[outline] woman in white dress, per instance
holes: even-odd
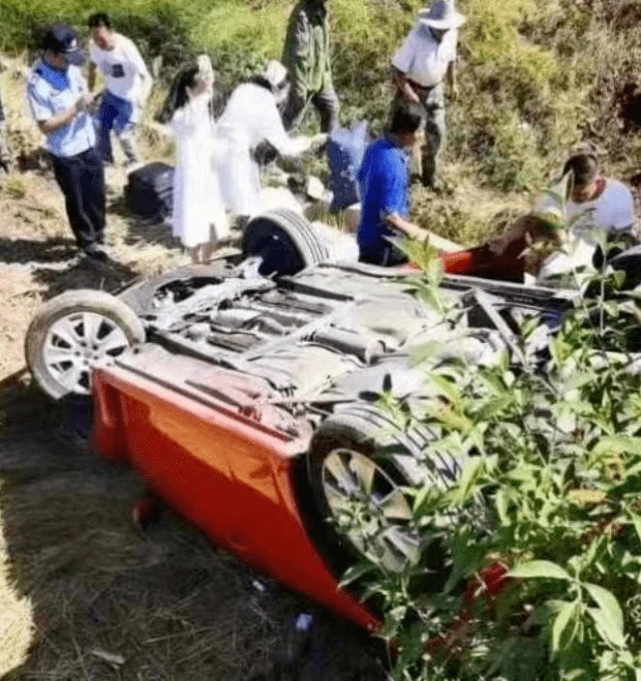
[[[172,221],[172,232],[190,252],[194,265],[208,262],[219,241],[229,236],[229,226],[221,196],[214,157],[215,127],[211,105],[214,75],[207,56],[199,58],[198,65],[191,65],[183,69],[176,79],[170,95],[170,100],[162,116],[169,122],[176,139],[176,159]]]

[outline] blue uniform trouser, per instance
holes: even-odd
[[[68,219],[80,249],[103,242],[105,223],[105,193],[104,172],[102,162],[94,148],[89,149],[77,155],[69,157],[62,157],[51,154],[53,165],[54,175],[64,195]]]
[[[106,90],[102,96],[101,103],[97,113],[97,144],[98,152],[103,162],[108,163],[113,162],[110,134],[113,128],[119,139],[128,163],[138,162],[138,156],[134,148],[132,136],[133,129],[138,120],[138,110],[131,102],[116,96]]]

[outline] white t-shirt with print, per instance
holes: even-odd
[[[90,59],[100,70],[104,76],[106,89],[114,95],[136,104],[141,97],[141,79],[150,75],[138,49],[130,39],[116,32],[115,37],[115,47],[111,50],[104,50],[100,48],[92,41],[90,45]]]
[[[391,59],[391,64],[409,79],[424,87],[433,87],[444,79],[449,64],[456,60],[456,50],[458,33],[456,29],[447,30],[439,43],[436,41],[428,27],[418,23],[408,35],[400,48]]]

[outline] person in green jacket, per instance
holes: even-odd
[[[300,0],[292,12],[289,22],[282,60],[288,70],[291,87],[289,97],[283,113],[283,121],[286,129],[290,129],[300,118],[310,100],[319,113],[321,131],[326,133],[338,125],[339,102],[332,83],[328,13],[328,0]]]

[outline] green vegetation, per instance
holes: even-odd
[[[407,525],[420,535],[421,557],[399,574],[384,570],[373,559],[352,567],[345,582],[367,577],[367,592],[386,612],[385,635],[400,643],[393,678],[410,681],[634,681],[641,673],[641,595],[641,507],[637,493],[641,484],[641,388],[639,318],[635,297],[616,297],[623,276],[607,268],[576,279],[592,295],[580,297],[554,337],[544,344],[550,352],[533,354],[524,342],[517,365],[509,363],[507,351],[486,366],[456,358],[433,365],[438,352],[435,342],[417,354],[417,361],[426,362],[429,402],[398,401],[383,393],[381,403],[404,430],[425,428],[433,436],[421,454],[423,462],[466,461],[459,479],[447,490],[430,486],[405,490],[414,512]],[[439,267],[427,255],[425,275],[412,283],[417,296],[456,326],[459,310],[449,308],[439,294]],[[492,563],[510,567],[511,583],[500,593],[488,589],[478,577]],[[339,529],[359,527],[376,547],[376,531],[388,530],[386,523],[375,524],[371,506],[350,518],[368,517],[367,525],[341,517]],[[522,338],[540,330],[539,319],[522,321]],[[474,603],[464,595],[466,582],[478,593]],[[425,649],[425,643],[439,639],[450,645]]]

